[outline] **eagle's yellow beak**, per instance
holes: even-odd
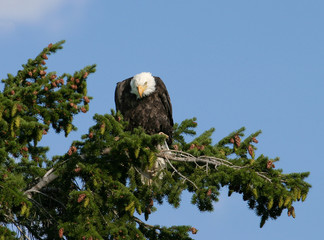
[[[142,98],[143,92],[146,90],[147,86],[148,85],[141,86],[141,85],[137,87],[139,95],[140,95],[140,98]]]

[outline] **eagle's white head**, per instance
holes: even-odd
[[[138,74],[133,77],[130,83],[131,87],[131,93],[135,94],[138,97],[136,98],[141,98],[149,95],[155,91],[155,87],[156,83],[154,78],[150,72],[143,72]]]

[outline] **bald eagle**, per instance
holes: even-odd
[[[129,129],[132,130],[133,128],[141,126],[147,134],[152,134],[163,133],[168,136],[167,141],[168,145],[172,143],[172,130],[173,126],[172,109],[169,95],[164,83],[159,77],[153,76],[148,72],[143,72],[123,81],[118,83],[115,92],[115,98],[116,110],[121,112],[125,120],[129,122]]]

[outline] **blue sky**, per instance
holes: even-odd
[[[189,224],[200,230],[194,239],[274,239],[318,239],[324,226],[322,200],[324,196],[323,174],[324,162],[323,144],[324,136],[324,66],[324,2],[320,0],[304,1],[296,0],[276,1],[245,1],[141,0],[108,1],[100,0],[28,0],[0,0],[0,79],[5,78],[7,73],[16,73],[27,59],[36,56],[48,43],[66,39],[64,49],[48,59],[49,71],[72,72],[90,64],[97,63],[97,72],[88,79],[89,95],[94,97],[89,112],[77,118],[76,124],[80,130],[65,139],[63,135],[50,134],[42,143],[51,146],[51,155],[65,153],[72,140],[80,138],[93,123],[92,117],[94,113],[104,114],[114,107],[114,90],[117,82],[143,71],[148,71],[163,79],[169,91],[173,106],[175,123],[196,116],[199,134],[211,127],[217,128],[213,138],[215,142],[241,126],[245,126],[248,134],[260,129],[264,132],[259,138],[257,155],[262,153],[271,157],[279,156],[281,160],[275,165],[286,173],[311,171],[308,181],[313,185],[306,202],[295,204],[296,218],[288,218],[286,212],[278,219],[268,221],[263,228],[259,228],[259,219],[238,194],[228,197],[225,188],[213,213],[200,213],[195,207],[190,205],[190,196],[184,193],[182,206],[177,210],[166,205],[159,207],[157,212],[151,215],[149,223],[162,225]]]

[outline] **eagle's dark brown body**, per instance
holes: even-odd
[[[149,95],[141,98],[137,98],[135,94],[131,93],[131,88],[130,83],[133,78],[129,78],[123,81],[118,83],[115,92],[115,96],[116,110],[119,110],[124,117],[124,120],[128,121],[130,130],[136,127],[140,126],[144,128],[147,134],[154,134],[162,132],[168,135],[170,137],[167,140],[168,144],[172,144],[172,133],[173,123],[172,112],[172,108],[169,95],[165,86],[162,80],[158,77],[154,77],[156,83],[155,87],[155,91]]]

